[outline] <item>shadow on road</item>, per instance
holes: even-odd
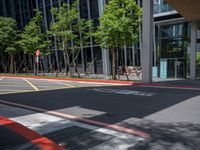
[[[200,95],[199,91],[188,90],[180,89],[166,89],[152,88],[133,86],[112,86],[110,87],[102,87],[82,88],[66,89],[46,91],[26,93],[9,94],[5,95],[0,95],[0,100],[5,100],[9,102],[12,102],[26,105],[44,109],[58,111],[64,113],[70,113],[69,111],[65,111],[65,109],[75,107],[79,107],[83,109],[86,109],[103,112],[103,113],[92,117],[91,119],[95,120],[109,123],[114,124],[129,118],[133,117],[138,118],[142,118],[149,115],[177,104],[186,100],[193,97]],[[93,89],[98,89],[98,88],[123,90],[145,92],[152,93],[155,95],[149,96],[145,96],[130,94],[109,93],[96,91]],[[83,113],[89,114],[84,111]],[[72,115],[74,115],[72,109]]]
[[[153,121],[147,120],[142,119],[147,116],[172,106],[187,100],[193,97],[200,95],[199,91],[191,90],[178,89],[156,88],[133,86],[113,86],[105,87],[98,87],[82,88],[66,89],[46,91],[26,93],[9,94],[5,95],[0,95],[0,100],[17,103],[21,104],[54,111],[61,112],[61,113],[74,115],[73,109],[68,110],[71,108],[81,108],[81,110],[90,110],[88,111],[81,111],[79,114],[83,116],[91,116],[90,119],[93,120],[104,122],[111,124],[122,122],[122,127],[135,128],[139,130],[150,134],[151,138],[143,143],[137,145],[129,149],[130,150],[199,150],[200,136],[200,125],[196,124],[188,123],[158,123]],[[152,93],[152,96],[146,96],[130,94],[114,93],[105,92],[101,92],[93,89],[114,89],[114,91],[119,90],[135,91]],[[130,118],[139,118],[140,121],[137,121],[133,123],[124,122],[122,121],[126,120]],[[15,113],[14,112],[14,116],[8,116],[11,117],[16,117],[21,116],[26,114]],[[103,112],[95,115],[90,114],[90,111],[94,111]],[[108,140],[113,137],[109,137],[104,141]],[[26,113],[30,115],[30,110]],[[99,135],[96,135],[97,139],[98,139]],[[68,138],[73,140],[75,138]]]
[[[124,123],[123,126],[128,127],[133,127],[149,133],[151,136],[151,138],[143,143],[140,143],[135,146],[131,148],[128,149],[131,150],[199,150],[200,148],[199,144],[200,142],[200,125],[196,124],[186,123],[158,123],[148,120],[143,120],[141,121],[135,122],[134,124]]]

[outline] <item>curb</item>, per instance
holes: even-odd
[[[63,78],[65,77],[59,78],[44,77],[38,76],[22,76],[10,75],[0,74],[0,77],[17,78],[22,79],[20,78],[35,79],[46,79],[51,80],[70,81],[74,82],[91,83],[107,84],[120,85],[130,85],[150,87],[165,88],[183,89],[190,90],[200,90],[200,88],[192,86],[179,85],[171,84],[154,83],[145,83],[129,81],[124,81],[108,80],[103,80],[87,79],[70,78]]]
[[[106,80],[86,79],[70,78],[64,77],[58,78],[60,77],[56,78],[47,77],[33,76],[21,76],[11,75],[1,74],[0,77],[4,77],[19,78],[24,78],[37,79],[41,79],[56,80],[69,81],[84,82],[96,83],[111,84],[117,84],[126,85],[130,85],[137,84],[136,82],[126,81],[122,81],[110,80]]]
[[[36,145],[44,150],[64,150],[66,149],[58,145],[52,141],[45,137],[44,137],[41,135],[32,130],[31,130],[28,128],[22,125],[7,118],[2,116],[0,116],[0,124],[1,124],[17,134],[18,134],[28,140],[33,144]]]

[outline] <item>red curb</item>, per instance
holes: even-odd
[[[41,135],[33,131],[22,125],[2,116],[0,116],[0,124],[1,124],[5,126],[11,130],[22,136],[27,139],[32,143],[38,146],[44,150],[65,150],[64,148],[58,145],[52,141],[45,137],[44,137]]]
[[[65,79],[64,77],[60,78],[61,77],[55,78],[48,77],[32,76],[19,76],[11,75],[1,74],[0,76],[3,77],[9,77],[20,78],[24,78],[39,79],[44,79],[55,80],[59,80],[74,81],[86,82],[99,83],[106,83],[110,84],[108,83],[115,84],[130,85],[134,84],[135,82],[128,81],[124,81],[108,80],[103,80],[89,79],[85,79],[69,78],[66,77]]]
[[[80,121],[84,123],[88,123],[92,125],[108,128],[116,131],[123,132],[129,134],[131,134],[135,136],[139,136],[146,139],[150,138],[150,135],[141,131],[134,129],[126,128],[116,125],[106,123],[98,121],[96,121],[80,117],[67,114],[61,113],[62,112],[51,111],[44,109],[31,106],[21,104],[12,102],[4,101],[5,100],[0,100],[0,103],[10,105],[17,107],[26,108],[24,109],[29,109],[40,112],[45,112],[47,114],[65,118],[74,121]]]

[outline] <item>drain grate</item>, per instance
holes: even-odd
[[[47,137],[56,143],[63,146],[64,147],[69,150],[86,150],[100,144],[113,138],[114,136],[98,132],[80,127],[73,126],[61,130],[52,132],[45,135]]]

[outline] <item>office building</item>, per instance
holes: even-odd
[[[167,0],[149,0],[153,2],[154,10],[154,23],[152,27],[153,35],[152,42],[154,46],[152,48],[152,56],[153,76],[163,78],[189,78],[191,70],[190,70],[191,28],[191,22],[181,15],[167,3]],[[72,3],[74,0],[0,0],[0,16],[9,16],[15,18],[18,24],[19,29],[23,28],[34,14],[33,10],[37,8],[42,12],[43,17],[42,28],[44,32],[49,30],[50,22],[54,19],[50,11],[52,7],[60,7],[63,2]],[[81,72],[110,75],[111,70],[110,55],[108,51],[100,48],[95,42],[94,38],[90,38],[90,42],[88,45],[84,45],[80,47],[81,50],[77,60],[78,67]],[[142,33],[140,33],[140,39],[138,43],[132,46],[125,46],[118,51],[118,66],[124,65],[127,66],[141,66],[141,57]],[[106,4],[106,0],[80,0],[80,6],[79,8],[81,17],[87,19],[93,19],[94,21],[95,27],[99,26],[98,18],[102,15],[104,5]],[[62,52],[58,48],[56,42],[56,36],[51,39],[53,43],[52,48],[52,55],[46,59],[46,69],[48,70],[50,64],[54,68],[59,68],[61,69],[65,66],[63,65]],[[200,53],[200,35],[198,32],[197,37],[197,54]],[[198,64],[196,64],[196,76],[200,77],[200,68]],[[142,0],[137,0],[138,5],[142,6]]]

